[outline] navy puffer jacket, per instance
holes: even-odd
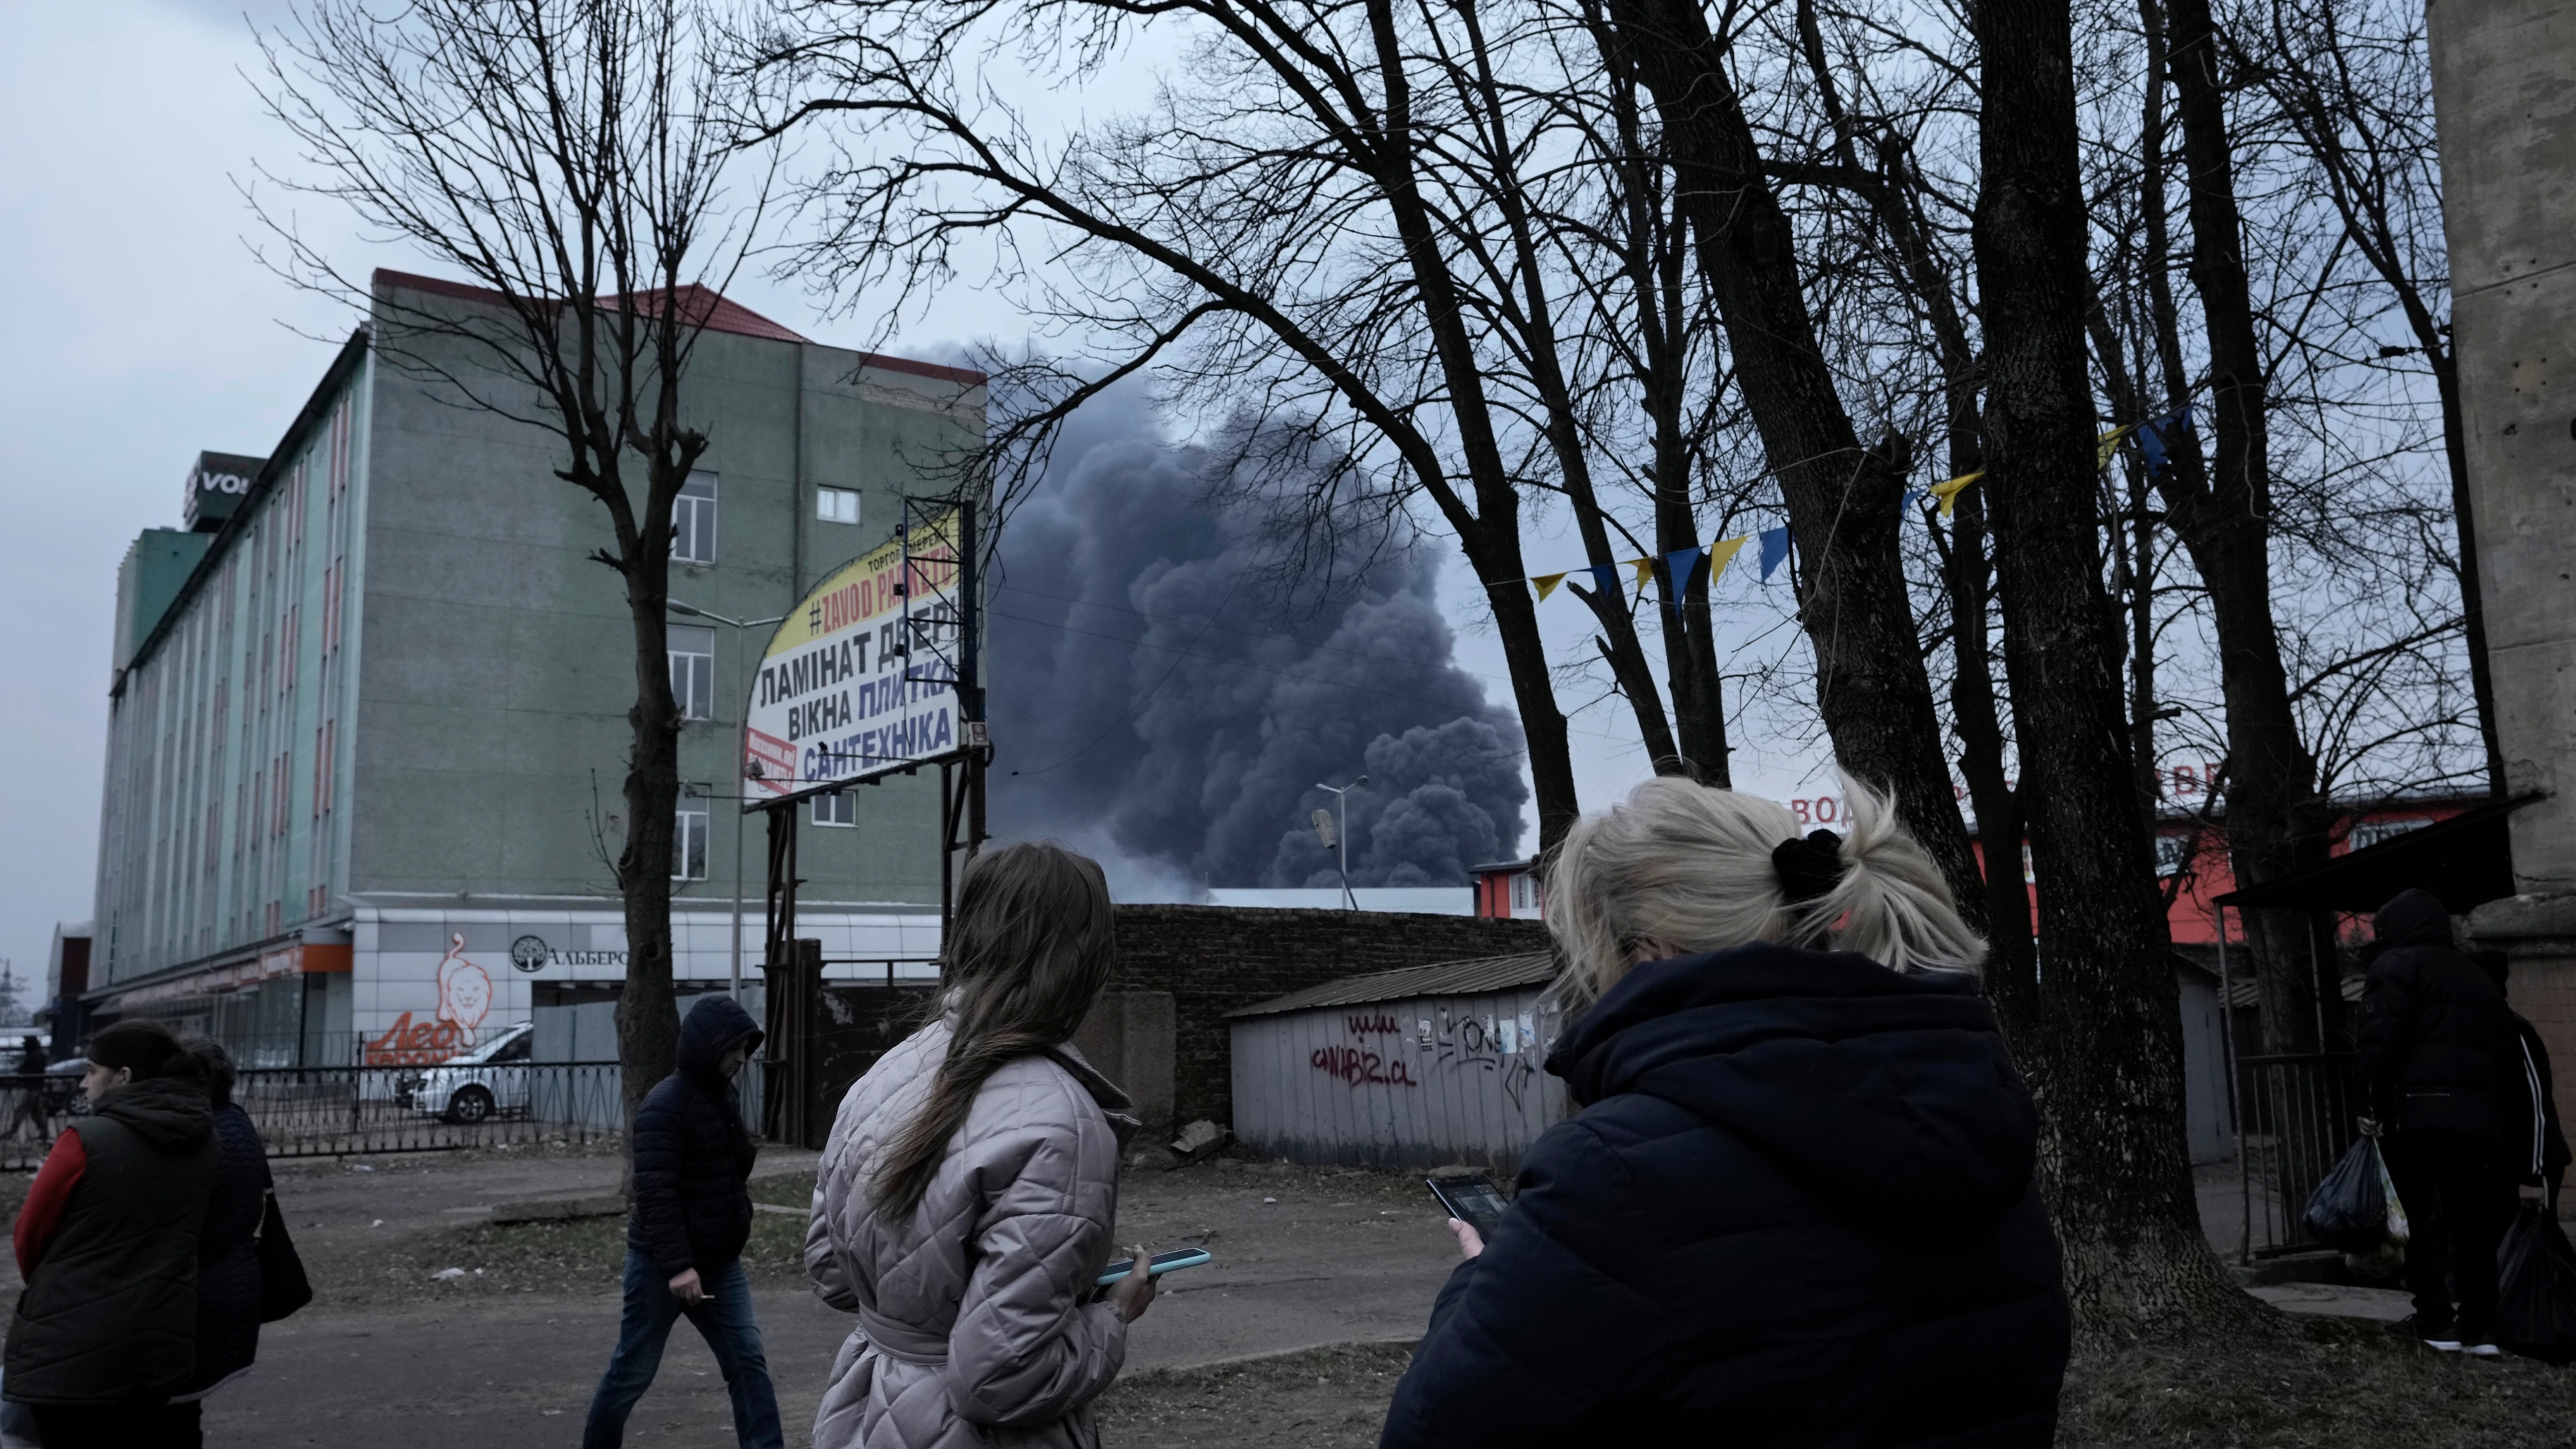
[[[677,1070],[654,1087],[637,1111],[633,1136],[633,1191],[627,1237],[629,1247],[645,1256],[667,1280],[693,1268],[704,1276],[737,1261],[748,1239],[753,1212],[745,1185],[757,1151],[741,1117],[738,1092],[717,1070],[723,1054],[738,1044],[756,1048],[764,1035],[745,1010],[726,995],[700,997],[682,1023]]]
[[[189,1392],[209,1390],[253,1365],[257,1351],[264,1293],[257,1243],[273,1178],[258,1132],[240,1104],[230,1103],[213,1113],[212,1126],[219,1154],[198,1250],[196,1370]]]
[[[1972,979],[1952,974],[1897,974],[1861,956],[1759,944],[1641,965],[1574,1024],[1547,1061],[1583,1109],[1534,1143],[1495,1239],[1453,1274],[1393,1403],[1381,1445],[1502,1449],[1516,1445],[2049,1446],[2071,1331],[2056,1242],[2035,1187],[2036,1111]]]

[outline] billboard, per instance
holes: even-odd
[[[183,497],[183,527],[190,531],[213,532],[232,514],[266,465],[267,459],[208,451],[202,453],[187,477]]]
[[[745,807],[750,809],[900,771],[959,754],[968,734],[957,691],[962,609],[959,513],[951,508],[846,565],[825,578],[780,625],[768,645],[752,688],[745,737]]]

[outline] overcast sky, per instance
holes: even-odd
[[[241,7],[208,0],[115,0],[99,5],[0,0],[10,44],[0,48],[0,175],[7,178],[0,262],[0,413],[10,453],[11,526],[0,532],[0,615],[20,620],[7,652],[11,687],[0,692],[0,953],[40,977],[54,922],[88,918],[92,905],[116,563],[140,529],[178,526],[182,479],[200,449],[267,455],[357,318],[342,306],[298,292],[265,269],[245,245],[255,228],[236,187],[257,160],[290,171],[295,161],[244,76],[259,67]],[[1625,711],[1611,702],[1589,709],[1574,724],[1585,803],[1601,803],[1644,770]],[[966,287],[940,299],[897,342],[903,351],[934,355],[971,337],[1020,335],[1012,312],[990,295]],[[827,343],[864,345],[865,323],[823,321],[802,292],[755,276],[731,289],[738,301]],[[297,222],[353,275],[377,264],[427,270],[420,257],[355,237],[344,219],[305,202]],[[1740,783],[1785,794],[1801,789],[1811,763],[1796,749],[1739,761]],[[1502,662],[1488,635],[1462,614],[1461,662],[1507,702]],[[1545,613],[1562,650],[1587,650],[1580,607],[1563,598]],[[1573,541],[1531,540],[1533,566],[1580,555]],[[285,6],[260,4],[252,17],[273,24]],[[1465,581],[1454,567],[1445,594],[1454,607]]]

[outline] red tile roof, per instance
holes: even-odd
[[[785,342],[805,343],[810,340],[702,285],[691,283],[676,290],[683,311],[705,329]],[[487,288],[380,268],[373,273],[374,284],[475,301],[501,301],[505,294]],[[863,367],[935,378],[970,386],[983,385],[988,378],[981,371],[874,353],[859,353]],[[601,303],[614,310],[617,298],[604,296]],[[664,295],[656,292],[643,294],[649,299]]]

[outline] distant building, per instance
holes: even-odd
[[[607,862],[619,851],[634,671],[632,633],[616,574],[589,558],[609,528],[600,504],[553,474],[562,448],[545,431],[458,403],[370,347],[396,292],[407,306],[488,307],[492,293],[379,271],[375,324],[351,337],[267,460],[209,453],[188,476],[187,530],[147,530],[121,569],[93,952],[84,982],[61,985],[100,1018],[147,1014],[218,1035],[262,1065],[432,1059],[555,1009],[600,1018],[625,973],[626,928]],[[776,619],[825,573],[885,539],[903,519],[902,496],[933,491],[920,470],[982,433],[984,392],[980,373],[819,346],[718,296],[682,391],[712,444],[682,495],[669,587],[675,600],[735,620]],[[704,990],[728,978],[736,896],[744,897],[743,966],[760,966],[764,843],[738,849],[738,731],[748,671],[769,637],[674,614],[667,662],[685,714],[675,888],[676,976]],[[938,932],[937,783],[907,777],[805,806],[799,935],[820,938],[837,974],[928,974]]]
[[[1542,919],[1544,899],[1543,882],[1535,858],[1514,861],[1485,863],[1469,867],[1474,881],[1474,915],[1496,919]]]

